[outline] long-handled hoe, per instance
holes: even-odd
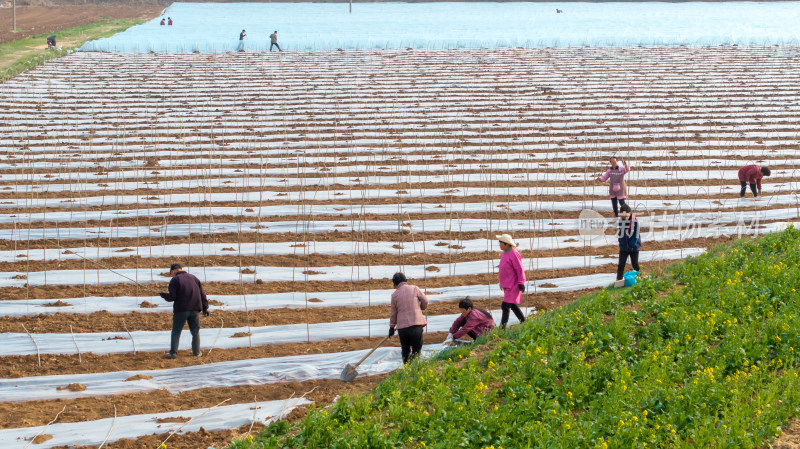
[[[375,351],[390,337],[387,335],[371,350],[354,365],[348,363],[344,368],[341,374],[340,379],[345,382],[351,382],[357,377],[358,373],[356,369],[363,362]]]

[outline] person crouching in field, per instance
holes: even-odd
[[[525,321],[525,317],[520,308],[522,293],[525,289],[526,278],[521,259],[520,253],[515,249],[517,245],[509,234],[496,235],[502,252],[498,273],[500,286],[504,293],[502,308],[501,327],[505,328],[509,318],[509,312],[513,310],[514,313],[521,323]]]
[[[204,316],[209,316],[209,306],[207,298],[199,279],[190,273],[183,271],[180,264],[175,263],[171,265],[169,274],[172,278],[169,284],[169,292],[159,294],[162,298],[169,302],[173,302],[173,325],[171,335],[170,351],[165,357],[169,359],[176,359],[180,337],[184,324],[188,321],[189,329],[192,336],[192,352],[194,356],[201,356],[199,335],[200,325],[199,315],[201,311]]]
[[[634,270],[639,271],[640,267],[638,261],[641,244],[641,239],[639,226],[638,222],[632,213],[629,205],[623,204],[620,208],[618,228],[619,254],[619,258],[616,281],[622,280],[627,262],[629,257]]]
[[[405,364],[420,354],[423,343],[423,330],[427,323],[422,311],[427,308],[429,301],[425,294],[416,286],[407,283],[407,278],[403,273],[397,272],[392,279],[395,291],[391,296],[389,337],[393,336],[396,330],[400,339],[402,359]]]
[[[480,335],[491,329],[494,325],[494,320],[490,312],[479,308],[474,307],[473,303],[468,297],[459,302],[458,307],[461,314],[454,322],[450,329],[447,337],[445,343],[451,342],[455,339],[459,339],[466,334],[474,340]]]
[[[760,196],[762,192],[762,188],[761,181],[763,177],[769,177],[771,173],[770,169],[766,167],[762,167],[752,164],[754,165],[747,165],[739,169],[738,173],[738,177],[741,186],[740,197],[744,197],[746,192],[748,183],[749,185],[754,197]]]
[[[613,210],[615,217],[619,216],[618,209],[618,205],[624,205],[627,198],[624,176],[631,170],[627,162],[621,161],[623,165],[619,165],[616,156],[610,156],[610,168],[601,177],[596,178],[600,182],[604,182],[610,179],[609,192]]]

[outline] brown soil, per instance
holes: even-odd
[[[137,375],[129,377],[130,378],[125,379],[125,381],[147,380],[154,378],[151,376],[144,375],[140,374],[137,374]]]
[[[140,296],[151,294],[165,286],[157,284],[151,284],[145,287],[139,287],[133,284],[116,284],[103,286],[91,285],[12,287],[0,287],[0,297],[7,299],[35,299],[76,298],[91,296],[111,297],[116,296]],[[276,293],[299,291],[305,291],[310,293],[341,290],[343,283],[334,281],[313,281],[299,282],[302,278],[298,275],[298,281],[285,281],[254,283],[250,282],[244,283],[208,282],[203,284],[205,290],[209,295],[220,294],[229,294],[233,291],[239,294]],[[435,288],[456,285],[484,285],[496,283],[496,275],[482,274],[455,276],[443,276],[411,281],[425,288]],[[730,237],[663,242],[647,242],[645,250],[651,251],[692,246],[701,247],[708,247],[732,241]],[[579,268],[556,270],[541,270],[527,273],[529,277],[537,279],[573,276],[608,271],[608,267],[594,267],[589,269]],[[539,252],[541,257],[576,255],[606,254],[610,265],[616,259],[616,255],[609,255],[609,249],[583,252],[583,248],[573,248]],[[346,289],[361,290],[390,288],[391,284],[388,279],[372,279],[368,281],[348,281]],[[404,258],[406,264],[414,264],[415,257]],[[388,264],[396,263],[397,259],[384,262]],[[422,254],[415,259],[422,259]]]
[[[51,33],[65,29],[99,22],[109,19],[123,19],[127,18],[148,20],[158,16],[165,6],[151,5],[133,5],[119,6],[113,5],[49,6],[19,6],[19,1],[16,10],[16,18],[17,32],[12,31],[12,8],[0,8],[0,43],[6,43],[37,35]],[[46,48],[44,40],[41,47]]]
[[[36,355],[3,357],[4,364],[0,366],[0,378],[15,378],[39,375],[93,373],[126,370],[163,369],[235,360],[348,351],[371,348],[383,339],[385,328],[377,329],[373,331],[379,337],[367,338],[347,338],[339,340],[261,346],[250,348],[216,349],[210,352],[205,351],[201,357],[191,357],[191,350],[181,351],[175,360],[165,359],[164,355],[168,349],[169,341],[165,341],[164,352],[145,352],[99,355],[91,353],[82,354],[82,363],[76,355],[63,355],[41,354],[42,367],[38,366]],[[433,341],[443,341],[445,333],[425,335]],[[389,339],[383,346],[398,346],[400,342],[396,339]]]
[[[66,405],[66,409],[59,417],[58,422],[76,422],[100,419],[114,416],[114,406],[117,416],[121,416],[207,408],[231,398],[225,405],[240,403],[253,403],[255,398],[259,401],[279,400],[306,395],[307,399],[323,404],[332,402],[337,394],[348,394],[370,390],[388,375],[380,375],[354,379],[354,382],[346,383],[338,379],[324,379],[300,382],[290,382],[183,391],[175,395],[166,390],[158,390],[145,393],[136,393],[65,400],[32,401],[21,403],[0,403],[0,414],[9,418],[0,423],[0,428],[11,428],[37,426],[47,424],[53,417],[53,410],[59,410]],[[168,417],[166,422],[183,422],[189,419],[179,420]]]
[[[782,429],[782,433],[773,443],[768,446],[774,449],[800,449],[800,421],[792,421]]]
[[[62,390],[67,390],[75,392],[84,391],[88,388],[84,385],[79,383],[73,383],[63,387],[57,387],[57,390],[61,391]]]
[[[70,333],[70,325],[75,333],[93,332],[124,332],[122,319],[129,330],[161,331],[171,329],[172,317],[171,313],[141,313],[133,312],[123,315],[113,314],[103,311],[90,314],[68,314],[38,315],[34,317],[0,317],[0,332],[19,332],[23,323],[31,333]],[[288,308],[253,310],[246,312],[212,311],[210,317],[202,318],[201,325],[209,328],[217,327],[222,323],[229,328],[252,326],[260,326],[302,323],[326,323],[350,320],[359,320],[385,318],[389,313],[389,305],[365,307],[350,307],[295,309]],[[534,306],[538,309],[552,309],[552,303],[560,305],[584,294],[591,293],[593,289],[565,292],[551,292],[525,295],[528,306]],[[427,315],[440,315],[456,313],[458,300],[442,302],[431,303],[426,311]],[[475,293],[471,297],[478,307],[485,308],[497,307],[499,300],[489,301],[481,299],[486,292],[486,286],[475,285]],[[247,337],[247,333],[241,332],[233,336]],[[125,339],[119,336],[115,339]]]
[[[45,442],[53,438],[53,436],[48,434],[40,434],[35,437],[31,440],[32,439],[26,439],[26,441],[32,441],[34,445],[35,444],[40,444]]]

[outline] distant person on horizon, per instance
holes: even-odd
[[[237,49],[237,51],[244,51],[244,38],[246,35],[246,31],[243,29],[240,34],[239,39],[239,46]]]
[[[173,21],[170,16],[169,18],[168,16],[168,25],[171,26],[173,25]]]
[[[516,316],[521,323],[525,321],[525,316],[518,306],[521,304],[522,294],[525,290],[526,276],[522,264],[521,254],[515,249],[517,245],[509,234],[496,235],[502,253],[498,270],[499,284],[504,293],[501,309],[502,313],[500,327],[505,328],[509,318],[509,312],[513,311]]]
[[[192,352],[195,357],[200,356],[200,322],[199,315],[201,311],[204,316],[209,316],[209,306],[207,298],[199,279],[190,273],[183,271],[181,264],[175,263],[171,265],[169,274],[172,278],[169,284],[168,292],[160,293],[161,297],[169,302],[173,302],[173,323],[171,335],[170,350],[164,358],[175,359],[177,355],[180,337],[184,324],[188,322],[190,332],[192,336]]]
[[[160,25],[163,26],[166,24],[165,20],[163,17],[160,22]]]
[[[762,186],[761,181],[764,176],[769,177],[771,173],[770,169],[766,167],[762,167],[753,164],[751,165],[747,165],[739,169],[738,173],[738,177],[741,186],[740,197],[745,197],[747,186],[748,182],[754,197],[760,196],[762,192]]]
[[[623,165],[619,165],[615,156],[610,156],[610,166],[603,176],[597,178],[597,181],[604,182],[610,179],[609,193],[615,218],[619,216],[618,205],[625,205],[625,200],[627,199],[626,186],[624,179],[625,174],[631,171],[627,162],[621,161]]]
[[[271,53],[273,46],[277,47],[279,52],[282,52],[282,50],[278,44],[277,30],[276,30],[269,36],[271,41],[270,50]]]

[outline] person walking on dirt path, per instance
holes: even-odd
[[[451,342],[455,339],[459,339],[466,334],[474,340],[480,335],[490,330],[494,325],[494,320],[490,312],[479,308],[474,307],[473,303],[468,297],[459,302],[458,307],[461,315],[456,319],[450,329],[447,337],[445,343]]]
[[[499,267],[499,284],[504,293],[502,308],[501,327],[505,328],[509,318],[509,312],[513,311],[515,315],[521,323],[525,321],[525,317],[520,308],[522,294],[525,290],[526,277],[522,264],[521,254],[515,249],[517,245],[509,234],[496,235],[502,252]]]
[[[271,53],[273,46],[277,47],[279,52],[282,52],[282,50],[278,44],[277,30],[276,30],[269,36],[271,41],[270,50]]]
[[[769,177],[771,173],[770,169],[766,167],[762,167],[753,164],[751,165],[747,165],[739,169],[738,173],[738,177],[741,186],[740,197],[744,197],[746,192],[748,183],[749,185],[754,197],[761,196],[762,190],[762,186],[761,181],[763,177]]]
[[[167,302],[173,302],[173,325],[171,335],[170,351],[165,357],[169,359],[175,359],[177,355],[180,336],[184,325],[187,321],[192,338],[192,352],[194,356],[201,356],[199,335],[200,325],[199,314],[202,310],[203,316],[209,316],[209,304],[201,283],[197,277],[183,270],[181,264],[175,263],[171,265],[169,274],[172,278],[169,284],[169,292],[160,294]]]
[[[246,31],[243,29],[240,34],[239,39],[239,45],[237,49],[237,51],[244,51],[244,38],[246,35]]]
[[[622,281],[628,258],[630,258],[634,270],[639,271],[640,267],[638,261],[641,244],[641,240],[639,224],[632,212],[629,205],[623,204],[620,209],[617,238],[619,242],[619,259],[616,280]]]
[[[168,16],[168,22],[167,22],[169,26],[172,26],[173,25],[173,21],[170,16],[169,18]]]
[[[627,162],[621,161],[623,165],[619,165],[615,156],[610,156],[610,168],[602,176],[597,178],[597,181],[604,182],[610,179],[609,193],[615,218],[618,216],[618,205],[624,205],[627,198],[626,187],[624,179],[625,174],[631,171]]]
[[[408,284],[406,276],[400,272],[393,274],[392,280],[395,290],[391,296],[390,321],[389,337],[393,336],[396,330],[400,339],[402,359],[405,364],[420,354],[423,343],[423,330],[427,323],[422,311],[427,308],[429,301],[427,297],[417,286]]]

